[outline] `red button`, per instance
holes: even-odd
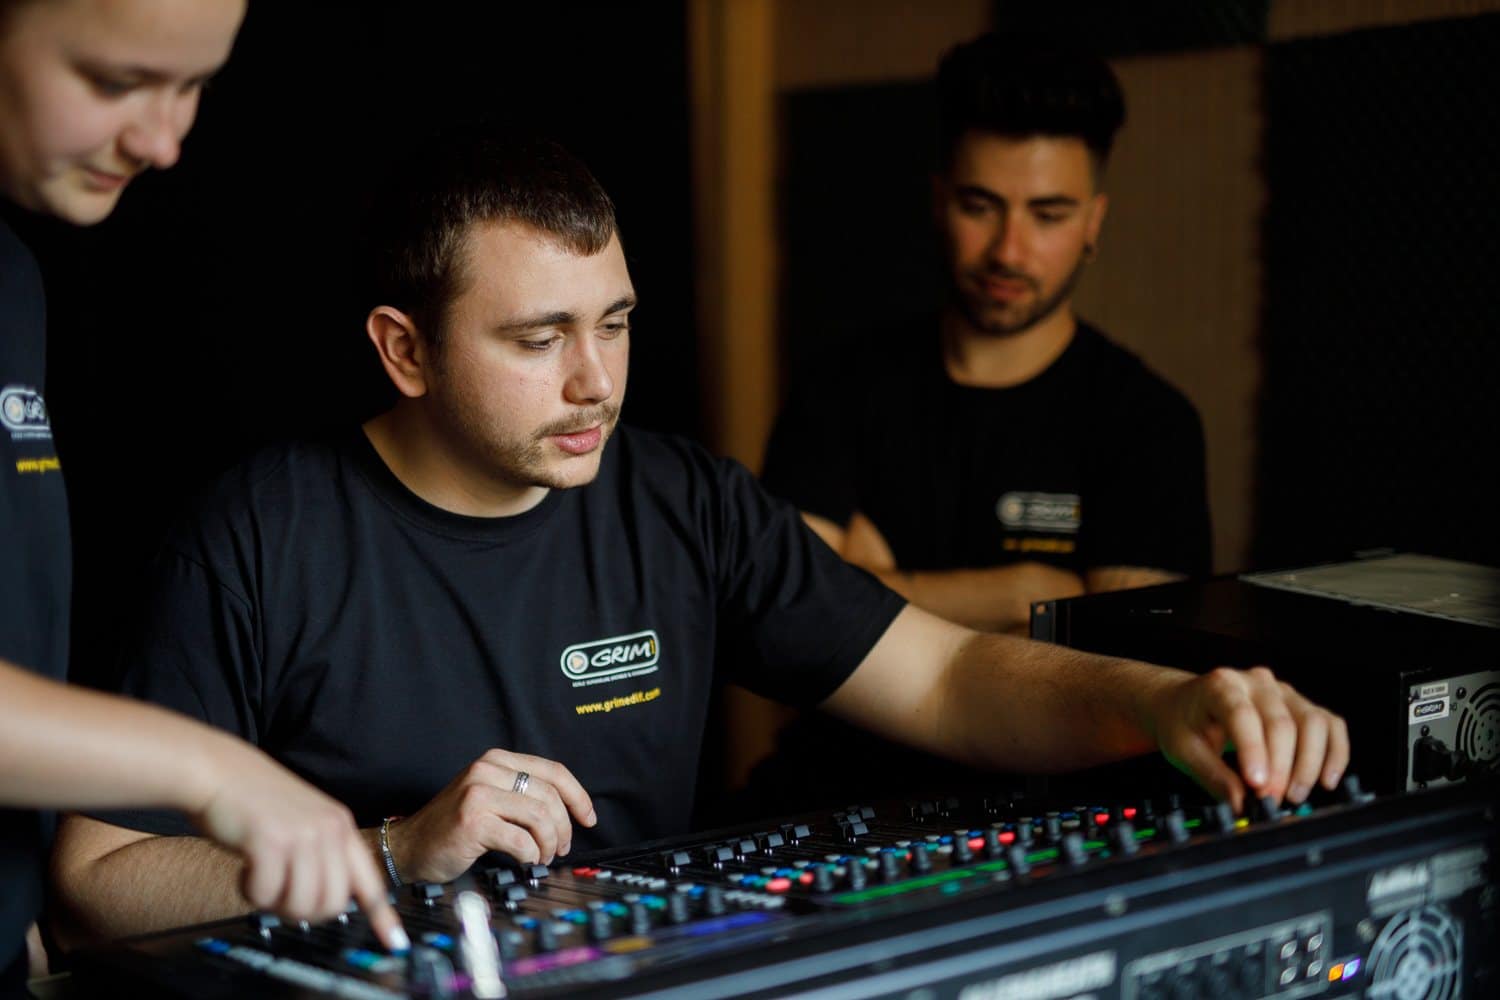
[[[998,834],[998,841],[1004,845],[1011,845],[1016,839],[1016,833],[1009,831],[1003,831]]]
[[[808,871],[803,871],[798,877],[797,881],[803,885],[810,885],[814,880],[814,876],[812,872]]]
[[[779,877],[769,880],[765,887],[768,892],[779,893],[788,891],[791,886],[791,882],[789,878],[783,877]]]
[[[1137,809],[1134,807],[1125,807],[1123,810],[1123,817],[1128,820],[1133,820],[1137,814]]]
[[[970,849],[976,851],[984,849],[984,840],[981,836],[977,838],[971,838],[968,842]]]
[[[1109,813],[1105,812],[1099,812],[1094,815],[1094,820],[1097,825],[1105,825],[1109,820]]]

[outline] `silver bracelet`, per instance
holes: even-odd
[[[393,886],[398,888],[404,885],[399,875],[389,844],[388,836],[390,824],[395,820],[402,818],[397,816],[389,816],[384,819],[381,825],[379,833],[379,846],[381,855],[386,871]]]

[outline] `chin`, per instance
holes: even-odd
[[[75,193],[70,196],[46,199],[43,204],[44,210],[61,219],[78,226],[91,226],[102,222],[109,217],[118,203],[120,192],[106,194]]]

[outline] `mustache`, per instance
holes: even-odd
[[[973,270],[972,274],[976,277],[982,279],[993,279],[1019,281],[1027,283],[1034,289],[1040,287],[1037,279],[1027,273],[1000,265],[989,265]]]
[[[608,426],[613,424],[618,418],[620,408],[616,405],[605,403],[592,410],[544,426],[537,431],[536,438],[578,433],[601,424]]]

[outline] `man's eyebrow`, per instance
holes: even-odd
[[[604,309],[601,315],[606,316],[628,309],[634,308],[637,304],[637,299],[632,293],[621,297]]]
[[[496,326],[495,330],[500,333],[507,334],[557,326],[572,326],[581,321],[577,313],[564,310],[560,310],[523,317]],[[635,295],[625,295],[616,300],[604,309],[600,315],[607,316],[634,307],[637,303]]]
[[[523,332],[527,330],[557,326],[565,326],[575,324],[578,320],[576,314],[566,311],[554,311],[520,318],[509,322],[498,324],[495,328],[498,332],[505,333]]]
[[[1007,199],[984,187],[970,184],[963,184],[956,187],[957,194],[962,197],[979,199],[1003,208],[1009,205]],[[1027,199],[1027,206],[1033,208],[1053,208],[1076,207],[1081,203],[1078,198],[1064,194],[1053,194]]]

